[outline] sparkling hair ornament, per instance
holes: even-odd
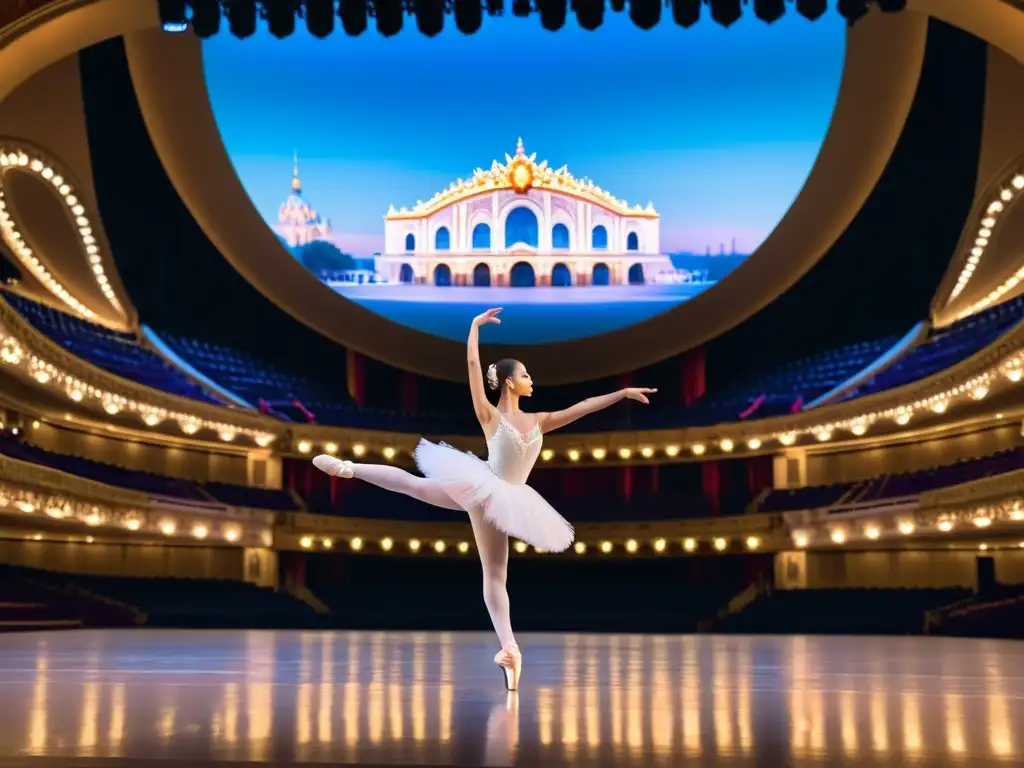
[[[486,379],[489,387],[493,390],[498,390],[499,384],[496,364],[490,364],[487,369],[486,374]]]

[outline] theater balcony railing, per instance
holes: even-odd
[[[814,510],[803,510],[783,513],[786,526],[791,533],[795,548],[909,548],[953,545],[966,546],[982,551],[999,548],[1021,549],[1024,544],[1024,468],[1017,470],[924,493],[917,496]]]
[[[791,415],[691,428],[586,434],[556,433],[547,438],[541,461],[568,464],[678,462],[778,454],[795,448],[808,451],[880,444],[932,435],[962,423],[984,426],[985,422],[1024,417],[1024,401],[1018,394],[1024,383],[1024,323],[1020,323],[988,346],[946,370],[903,387]],[[161,392],[110,374],[76,357],[27,323],[10,305],[0,299],[0,375],[11,375],[66,405],[60,412],[75,408],[116,435],[118,429],[134,436],[140,430],[154,439],[204,440],[236,450],[269,451],[302,458],[321,452],[408,464],[419,438],[417,434],[287,423],[254,412],[203,403]],[[481,450],[483,439],[463,436],[440,436],[462,450]]]
[[[0,525],[22,537],[42,539],[52,536],[87,536],[130,543],[214,544],[219,546],[272,547],[275,514],[267,511],[234,507],[217,503],[156,496],[104,484],[39,465],[0,455]]]

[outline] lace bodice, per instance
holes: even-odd
[[[525,484],[540,452],[543,439],[539,425],[535,425],[528,433],[522,434],[509,422],[501,416],[497,431],[487,440],[488,454],[487,464],[496,475],[511,484]]]

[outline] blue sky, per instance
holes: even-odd
[[[736,239],[740,252],[752,252],[781,219],[805,181],[826,133],[840,84],[845,52],[845,24],[836,13],[811,23],[791,11],[773,26],[762,23],[749,10],[740,22],[725,30],[706,18],[689,30],[675,26],[667,12],[663,23],[647,33],[635,27],[625,14],[606,13],[604,26],[592,33],[578,28],[572,13],[563,31],[547,33],[537,17],[488,19],[477,34],[464,37],[447,18],[445,31],[433,40],[423,37],[409,18],[402,34],[385,40],[372,28],[355,40],[339,31],[326,40],[315,40],[300,24],[295,35],[283,41],[271,37],[262,24],[256,36],[240,41],[225,32],[203,43],[210,99],[225,143],[243,183],[261,214],[272,224],[290,185],[292,150],[300,152],[305,198],[333,222],[339,247],[361,256],[383,248],[383,216],[389,204],[409,206],[513,150],[520,135],[529,150],[556,167],[563,165],[632,203],[652,201],[662,214],[662,251],[700,251]]]

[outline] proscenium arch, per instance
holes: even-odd
[[[484,352],[490,358],[529,356],[532,371],[554,385],[630,371],[688,349],[720,334],[761,309],[805,274],[848,226],[879,179],[897,141],[916,92],[927,33],[927,17],[907,11],[901,14],[872,14],[849,30],[846,65],[831,125],[821,145],[817,161],[792,206],[758,251],[713,289],[643,323],[590,338],[549,345],[491,345]],[[395,366],[436,377],[461,381],[464,352],[460,344],[398,325],[338,295],[291,259],[253,259],[249,255],[281,248],[245,192],[224,148],[207,98],[199,42],[190,35],[166,35],[156,28],[126,37],[129,65],[142,113],[169,178],[194,217],[228,261],[270,300],[317,331],[355,350]],[[1024,55],[1024,34],[1018,48]]]

